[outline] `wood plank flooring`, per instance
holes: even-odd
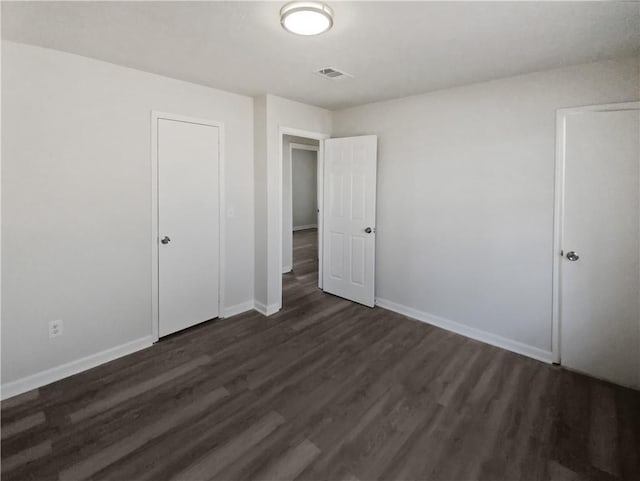
[[[284,309],[268,319],[254,312],[200,325],[170,337],[147,349],[2,403],[2,480],[208,480],[473,480],[640,480],[640,393],[571,373],[404,317],[379,308],[369,309],[323,293],[316,288],[317,269],[315,231],[301,231],[294,235],[294,270],[284,277]]]

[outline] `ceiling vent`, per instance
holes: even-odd
[[[353,78],[353,75],[350,74],[333,67],[326,67],[314,72],[317,74],[328,79],[333,80],[337,80],[349,78]]]

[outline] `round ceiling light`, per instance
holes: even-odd
[[[333,24],[333,12],[325,3],[317,2],[296,1],[284,5],[280,11],[282,27],[290,32],[301,35],[316,35],[324,32],[330,29]]]

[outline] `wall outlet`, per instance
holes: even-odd
[[[54,338],[59,336],[62,335],[63,331],[63,322],[64,321],[60,320],[49,321],[49,336],[50,338]]]

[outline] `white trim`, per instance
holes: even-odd
[[[323,194],[324,152],[324,140],[331,137],[326,133],[308,131],[284,126],[279,126],[278,143],[278,148],[279,156],[277,164],[278,168],[277,177],[277,185],[278,207],[276,227],[277,247],[278,256],[276,260],[276,264],[279,271],[283,270],[283,203],[284,199],[283,192],[283,145],[284,135],[288,135],[306,138],[314,139],[319,141],[317,161],[318,169],[318,174],[317,178],[318,186],[318,233],[319,239],[321,239],[323,219]],[[318,286],[322,289],[322,253],[323,249],[322,242],[318,242],[319,269],[318,278]],[[278,277],[277,290],[277,297],[279,301],[276,312],[282,307],[282,276],[280,271]],[[266,308],[264,312],[270,312]]]
[[[564,204],[564,177],[565,171],[564,166],[565,144],[564,146],[565,132],[565,117],[561,110],[558,110],[556,114],[556,149],[555,172],[554,203],[554,224],[553,228],[554,236],[552,255],[552,322],[551,345],[554,362],[560,364],[561,360],[560,349],[560,330],[559,326],[560,312],[560,260]]]
[[[560,313],[561,301],[561,269],[564,216],[564,196],[566,149],[566,121],[568,116],[591,112],[599,112],[633,110],[640,109],[640,101],[610,104],[593,105],[569,108],[558,109],[556,113],[556,148],[555,171],[554,216],[554,234],[552,258],[553,271],[552,280],[552,344],[553,362],[561,364],[561,345],[560,341],[561,333],[561,317]]]
[[[640,101],[628,101],[617,103],[601,104],[573,107],[557,109],[557,113],[568,114],[576,114],[588,112],[599,112],[614,111],[635,110],[640,108]]]
[[[318,227],[318,224],[308,224],[310,225],[294,226],[292,229],[294,232],[304,230],[316,228]]]
[[[313,151],[318,152],[319,150],[319,144],[318,146],[299,143],[290,143],[290,150],[294,150],[295,149],[300,150]]]
[[[292,265],[285,265],[287,266],[283,266],[282,271],[283,275],[284,274],[288,273],[292,271]]]
[[[236,304],[236,305],[224,308],[224,311],[222,312],[220,317],[225,318],[231,317],[254,309],[255,304],[254,300],[250,300],[242,303]]]
[[[473,339],[498,347],[550,364],[554,361],[552,352],[548,351],[513,340],[485,331],[475,328],[444,318],[424,312],[384,299],[376,298],[376,305],[383,308],[406,316],[464,336]]]
[[[158,244],[159,240],[158,225],[158,172],[157,127],[159,119],[164,119],[210,126],[218,128],[219,138],[219,184],[218,188],[219,204],[219,299],[218,313],[222,317],[225,310],[225,274],[226,266],[225,262],[226,244],[226,207],[225,184],[225,132],[224,123],[216,121],[157,111],[153,110],[151,114],[151,150],[152,154],[151,163],[151,187],[152,197],[151,201],[152,209],[151,213],[152,223],[151,235],[152,255],[152,274],[151,278],[152,288],[152,316],[151,320],[152,326],[152,336],[155,343],[159,339],[158,290]]]
[[[269,316],[276,313],[280,310],[281,306],[277,304],[273,304],[268,306],[256,300],[254,303],[254,309],[265,316]]]
[[[318,224],[317,228],[318,260],[318,288],[323,290],[323,264],[324,246],[323,242],[324,210],[324,172],[325,168],[324,145],[324,140],[319,140],[319,148],[317,159],[317,220]]]
[[[49,384],[62,379],[82,372],[103,364],[152,346],[153,342],[152,336],[147,336],[142,338],[75,360],[17,380],[6,383],[1,386],[0,398],[3,400]]]

